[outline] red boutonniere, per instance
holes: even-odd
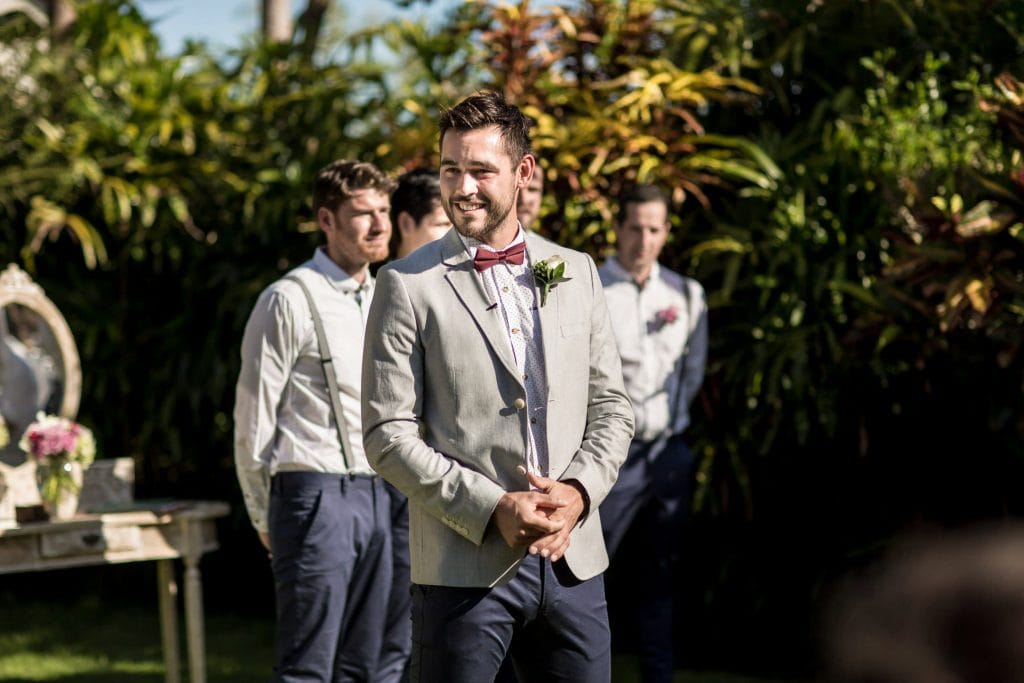
[[[655,321],[656,327],[660,328],[673,323],[676,322],[679,316],[678,309],[674,306],[671,305],[658,311],[655,315]]]

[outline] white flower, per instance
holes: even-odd
[[[533,267],[533,272],[536,284],[540,288],[541,296],[541,306],[545,305],[548,294],[557,284],[571,280],[571,278],[564,277],[566,266],[565,260],[556,255],[543,260],[537,261]]]

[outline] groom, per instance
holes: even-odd
[[[614,482],[633,433],[633,420],[599,279],[591,258],[521,230],[514,211],[517,195],[527,186],[535,169],[526,117],[496,93],[483,91],[442,114],[440,128],[442,204],[455,227],[445,237],[381,269],[367,325],[363,372],[363,425],[368,458],[372,467],[409,497],[413,604],[412,680],[475,683],[492,680],[509,650],[520,680],[607,682],[610,678],[610,640],[602,574],[607,565],[598,508]],[[562,278],[549,277],[546,297],[535,281],[534,270],[551,270],[560,258],[566,263]]]

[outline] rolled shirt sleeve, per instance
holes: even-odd
[[[289,374],[297,355],[295,316],[286,298],[273,289],[267,289],[259,298],[247,322],[241,348],[241,368],[237,384],[234,417],[234,461],[245,505],[253,526],[259,531],[266,532],[271,458],[277,426],[278,407],[288,382]]]

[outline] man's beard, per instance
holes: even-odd
[[[364,252],[369,263],[377,263],[386,260],[389,254],[389,247],[386,241],[382,246],[364,247]]]
[[[483,226],[478,229],[473,229],[469,224],[465,216],[457,216],[454,205],[458,200],[449,200],[444,205],[449,218],[459,233],[465,236],[481,241],[486,241],[486,238],[493,234],[501,228],[502,224],[511,212],[514,205],[514,199],[505,204],[499,204],[491,200],[485,202],[487,216]]]

